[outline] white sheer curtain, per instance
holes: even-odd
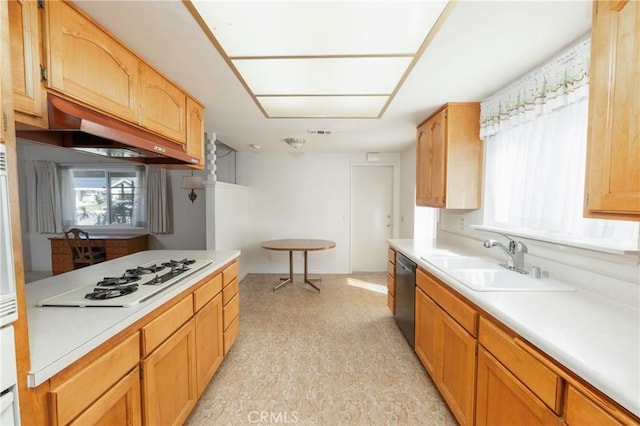
[[[59,167],[60,175],[60,191],[62,203],[62,222],[64,227],[67,228],[73,227],[77,224],[75,195],[75,190],[72,171],[70,167],[63,167]]]
[[[147,184],[147,195],[146,199],[147,205],[147,219],[149,232],[163,234],[172,232],[170,210],[169,192],[168,189],[169,184],[167,171],[162,168],[147,166],[146,170]]]
[[[638,224],[630,222],[588,219],[583,218],[583,205],[588,113],[588,90],[589,40],[582,42],[565,54],[526,77],[517,84],[482,103],[481,134],[485,139],[485,190],[484,225],[538,235],[546,235],[560,240],[628,247],[638,247]]]
[[[58,188],[58,178],[57,167],[54,162],[41,160],[34,160],[35,169],[36,187],[35,195],[36,199],[37,221],[37,230],[41,233],[58,233],[62,232],[61,200]]]
[[[134,200],[132,222],[133,226],[138,227],[146,227],[147,221],[147,180],[145,167],[136,167],[136,175],[138,184],[134,191]]]

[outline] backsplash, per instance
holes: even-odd
[[[520,238],[513,238],[522,241],[528,246],[528,252],[525,256],[525,267],[537,266],[554,278],[631,306],[636,309],[640,308],[640,299],[638,291],[640,284],[640,257],[638,253],[634,254],[621,255],[599,252]],[[441,210],[438,229],[438,240],[458,245],[479,255],[493,257],[502,261],[505,257],[502,251],[484,248],[481,243],[487,239],[496,239],[504,242],[504,237],[494,233],[470,229],[472,224],[481,224],[482,211],[478,210],[470,212]]]

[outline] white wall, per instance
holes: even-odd
[[[71,149],[65,149],[39,144],[18,142],[18,151],[19,183],[24,263],[25,271],[51,271],[51,257],[49,235],[38,233],[36,224],[34,160],[49,160],[58,163],[70,164],[74,163],[85,164],[122,164],[123,160],[111,160],[105,157],[81,153]],[[188,191],[180,188],[180,176],[191,173],[185,170],[170,170],[172,204],[174,223],[174,233],[165,235],[152,235],[149,240],[151,249],[205,249],[205,191],[197,191],[199,197],[193,205],[187,197]]]
[[[334,249],[309,253],[309,272],[314,273],[348,273],[350,268],[349,254],[350,250],[350,172],[352,163],[366,163],[366,153],[247,153],[241,152],[238,156],[238,183],[248,187],[248,210],[249,240],[243,254],[249,272],[282,273],[288,271],[288,256],[286,252],[269,251],[261,248],[260,243],[265,240],[285,238],[313,238],[331,240],[337,242]],[[399,168],[399,154],[381,154],[381,162],[394,164]],[[303,270],[302,253],[294,253],[294,268],[296,273]]]
[[[239,261],[239,278],[241,281],[248,272],[245,260],[250,244],[248,217],[248,188],[244,186],[231,184],[223,182],[207,183],[207,249],[226,250],[241,250]]]
[[[400,221],[399,238],[414,238],[414,222],[415,200],[416,168],[416,145],[412,144],[411,146],[401,153],[400,164]]]

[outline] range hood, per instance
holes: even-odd
[[[184,152],[180,144],[119,120],[107,116],[101,113],[49,93],[47,97],[48,110],[49,130],[19,130],[15,133],[18,138],[82,151],[109,157],[149,164],[199,164],[199,159],[191,156]]]

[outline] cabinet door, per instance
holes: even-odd
[[[19,112],[38,117],[43,117],[43,91],[40,76],[39,29],[38,23],[37,2],[32,0],[10,0],[8,3],[12,69],[12,75],[14,102],[14,109]]]
[[[636,1],[594,2],[593,16],[589,114],[589,130],[586,181],[585,216],[615,219],[640,220],[640,131],[640,66],[640,3]]]
[[[117,41],[68,3],[60,1],[46,2],[45,12],[47,16],[49,87],[100,110],[131,122],[138,122],[139,85],[139,59]]]
[[[477,369],[476,426],[492,425],[490,426],[534,425],[561,425],[560,420],[515,377],[491,355],[481,347],[479,347],[477,362]]]
[[[196,355],[197,386],[198,396],[202,394],[208,384],[221,363],[224,355],[222,317],[222,297],[220,292],[215,297],[202,308],[195,316]]]
[[[170,337],[143,361],[143,395],[144,401],[143,408],[144,424],[149,425],[158,425],[181,424],[185,420],[197,401],[195,343],[195,331],[194,322],[192,319]]]
[[[186,149],[187,153],[199,161],[196,168],[203,168],[204,166],[203,156],[204,150],[204,108],[199,104],[189,97],[187,97],[187,130]]]
[[[141,425],[142,421],[140,401],[141,401],[140,386],[140,373],[139,368],[136,368],[116,384],[106,393],[95,402],[70,424],[73,425]]]
[[[425,368],[434,381],[437,379],[436,370],[436,366],[439,365],[439,353],[441,352],[442,342],[440,333],[441,329],[438,326],[441,316],[439,307],[421,290],[416,287],[415,318],[415,351],[425,367]]]
[[[416,161],[416,205],[421,206],[427,206],[429,195],[427,190],[428,186],[428,155],[428,135],[427,130],[428,122],[418,127],[417,132]]]
[[[446,179],[446,107],[424,124],[424,127],[421,127],[418,135],[417,168],[417,187],[416,192],[417,196],[416,203],[422,206],[441,207],[445,207]]]
[[[437,376],[438,386],[453,413],[461,425],[472,425],[474,421],[475,395],[476,369],[476,351],[477,341],[454,320],[446,314],[442,313],[440,317],[441,324],[442,348]]]
[[[163,136],[184,144],[186,140],[186,95],[162,75],[142,62],[141,67],[141,79],[142,83],[140,124],[144,127]]]

